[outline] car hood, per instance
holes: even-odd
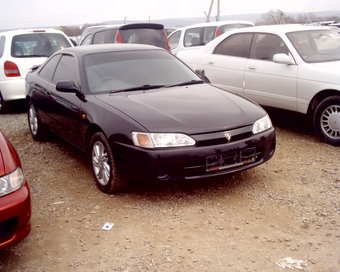
[[[333,61],[335,62],[330,62],[314,63],[310,63],[310,65],[317,67],[329,69],[334,70],[340,71],[340,61]]]
[[[131,92],[97,96],[97,98],[124,113],[146,128],[149,132],[181,132],[191,134],[230,129],[253,124],[258,119],[264,116],[266,113],[260,106],[244,98],[222,90],[207,84],[187,86],[144,91]]]

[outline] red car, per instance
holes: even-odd
[[[24,239],[29,233],[31,229],[31,225],[30,221],[31,217],[31,203],[29,186],[24,175],[19,157],[17,152],[13,146],[4,134],[0,131],[0,250],[8,247]]]

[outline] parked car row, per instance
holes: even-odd
[[[189,50],[198,49],[205,45],[217,37],[226,32],[232,30],[246,27],[250,27],[254,26],[254,23],[247,21],[218,21],[216,22],[209,22],[192,25],[177,29],[172,32],[169,36],[169,40],[170,46],[172,53],[176,55],[180,51],[185,50]]]
[[[88,156],[97,187],[104,193],[113,193],[128,187],[130,179],[163,181],[183,179],[188,180],[224,175],[258,166],[270,160],[275,153],[276,141],[275,130],[267,113],[260,105],[299,112],[311,118],[317,133],[324,142],[334,145],[340,145],[340,33],[328,28],[291,25],[254,27],[245,23],[220,35],[217,25],[212,29],[199,26],[174,31],[170,36],[181,34],[180,43],[185,44],[186,35],[200,34],[196,37],[202,42],[197,50],[180,50],[176,55],[167,47],[168,41],[163,28],[156,25],[138,26],[153,33],[147,42],[138,41],[138,34],[132,26],[109,26],[90,29],[79,46],[75,46],[62,32],[55,30],[28,30],[0,33],[0,112],[6,111],[7,101],[26,98],[28,127],[34,140],[47,140],[50,131],[78,148]],[[25,238],[30,232],[31,207],[29,187],[24,175],[18,154],[7,138],[0,132],[0,250]],[[156,37],[162,38],[161,44],[150,42]],[[208,32],[213,36],[207,37]]]
[[[340,146],[340,34],[335,30],[325,27],[318,27],[294,25],[279,25],[274,26],[261,26],[240,29],[223,34],[199,50],[181,51],[176,55],[194,70],[204,71],[207,79],[213,84],[221,88],[249,98],[263,106],[278,108],[302,113],[314,124],[315,130],[322,141],[332,145]]]

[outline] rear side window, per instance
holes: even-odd
[[[191,28],[186,30],[184,34],[184,36],[183,43],[184,47],[188,47],[197,46],[199,45],[200,36],[201,28],[199,27],[195,28]]]
[[[71,46],[69,42],[65,36],[61,34],[57,33],[32,33],[28,34],[23,34],[14,36],[12,40],[11,51],[12,57],[48,57],[60,49],[66,48]]]
[[[240,34],[236,34],[229,37],[222,41],[216,48],[214,52],[214,54],[233,56],[238,57],[249,58],[250,48],[252,40],[253,34],[249,33],[244,33]]]
[[[167,44],[167,39],[165,33],[163,29],[148,29],[138,28],[136,29],[129,29],[119,30],[119,31],[121,35],[121,39],[122,43],[132,43],[147,44],[157,46],[166,49],[168,49]]]
[[[60,60],[61,54],[57,54],[50,59],[48,61],[40,71],[38,75],[45,79],[51,82],[52,82],[53,76],[54,76],[55,68]]]
[[[103,44],[104,42],[105,35],[105,31],[100,31],[98,33],[97,31],[94,35],[93,42],[93,44]]]
[[[117,29],[110,29],[106,31],[105,42],[106,43],[115,43],[116,33],[117,35]]]

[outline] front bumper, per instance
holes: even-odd
[[[0,197],[0,250],[8,247],[17,243],[25,238],[29,233],[31,229],[31,225],[30,221],[31,217],[31,207],[30,192],[27,181],[24,186],[18,190],[10,194]]]
[[[274,155],[276,144],[275,130],[273,128],[262,133],[228,143],[212,145],[187,147],[156,149],[149,150],[122,144],[114,144],[114,154],[119,158],[120,166],[124,168],[124,173],[128,172],[130,178],[138,179],[165,180],[178,180],[203,178],[227,174],[248,169],[259,165],[267,161]]]

